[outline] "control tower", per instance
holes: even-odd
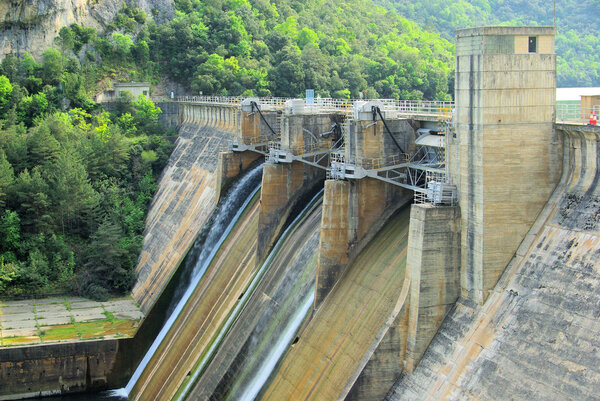
[[[463,295],[480,303],[485,300],[516,251],[559,179],[561,171],[561,148],[558,144],[559,138],[554,128],[556,83],[556,57],[554,49],[555,27],[483,27],[456,31],[456,41],[455,134],[449,138],[450,154],[450,176],[458,188],[462,220],[460,281]]]

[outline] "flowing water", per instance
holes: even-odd
[[[284,251],[284,247],[298,247],[300,243],[286,244],[287,239],[303,224],[304,220],[320,201],[322,194],[321,190],[298,215],[285,231],[259,269],[251,283],[223,326],[210,348],[205,354],[193,372],[189,380],[183,387],[177,400],[183,400],[191,394],[191,399],[196,398],[197,382],[203,375],[222,345],[229,334],[235,332],[232,328],[242,315],[255,315],[257,310],[245,310],[262,280],[268,276],[268,282],[272,279],[270,272],[274,264],[273,260],[277,258],[279,253]],[[252,384],[254,394],[252,398],[258,393],[279,359],[292,340],[296,332],[312,304],[312,299],[314,284],[314,274],[312,274],[313,282],[307,294],[302,296],[301,303],[289,308],[292,316],[283,318],[289,322],[283,331],[278,332],[275,344],[270,349],[267,358],[262,360],[259,367],[249,380]],[[320,217],[316,220],[320,222]],[[246,386],[244,382],[244,392]]]
[[[207,230],[201,235],[191,251],[198,257],[188,258],[188,273],[183,275],[188,278],[181,281],[184,283],[175,292],[173,299],[178,301],[170,307],[172,311],[169,317],[132,376],[126,387],[109,392],[109,396],[127,397],[148,363],[173,324],[203,276],[219,248],[230,232],[248,204],[260,188],[260,180],[262,172],[262,165],[256,167],[237,181],[216,209]]]
[[[277,341],[269,351],[264,361],[249,382],[245,383],[242,393],[238,399],[245,400],[249,401],[254,400],[270,376],[274,369],[286,350],[292,342],[301,324],[305,319],[314,301],[314,293],[310,292],[306,294],[302,303],[295,311],[291,320],[279,336]]]

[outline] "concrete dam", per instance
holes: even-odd
[[[179,136],[149,212],[133,297],[146,317],[132,337],[0,348],[0,400],[61,393],[118,389],[111,394],[135,400],[296,400],[600,399],[600,353],[596,340],[600,332],[600,191],[599,187],[600,129],[577,121],[557,123],[554,27],[487,27],[457,31],[455,103],[417,101],[195,97],[179,99],[168,107],[179,123]]]

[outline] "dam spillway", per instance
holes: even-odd
[[[241,98],[180,99],[183,134],[163,179],[149,219],[148,242],[159,241],[161,226],[170,231],[153,257],[143,253],[137,294],[149,310],[179,263],[162,257],[179,259],[213,212],[222,187],[260,157],[267,157],[260,200],[253,200],[217,254],[215,260],[131,393],[132,399],[317,399],[374,400],[479,398],[484,399],[593,399],[598,392],[598,350],[593,340],[598,334],[598,179],[598,128],[555,123],[553,28],[490,27],[459,32],[456,105],[447,118],[447,105],[378,100],[352,102],[350,113],[345,101],[321,99],[312,105],[302,100],[254,99],[263,112],[244,111]],[[312,209],[291,232],[293,240],[278,250],[276,245],[298,210],[323,185],[323,205]],[[438,143],[425,154],[435,156],[425,164],[413,163],[419,142]],[[533,34],[541,47],[532,53],[521,45]],[[283,349],[275,357],[264,351],[274,344]],[[232,153],[220,145],[230,142],[238,148]],[[399,148],[412,153],[410,158],[399,157]],[[412,188],[419,194],[409,208]],[[313,305],[305,302],[313,287]],[[261,272],[270,257],[273,265]]]

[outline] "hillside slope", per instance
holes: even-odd
[[[554,2],[542,0],[527,1],[519,0],[427,0],[416,2],[409,2],[401,0],[379,0],[385,6],[397,10],[402,16],[418,22],[426,29],[439,32],[442,37],[453,41],[455,29],[486,25],[556,25],[558,30],[556,41],[558,87],[577,86],[600,86],[600,17],[600,2],[596,0],[581,2],[570,0],[556,0],[556,20],[554,16]]]
[[[39,56],[46,49],[53,46],[54,40],[61,27],[75,23],[101,29],[111,22],[123,5],[124,0],[106,0],[90,2],[89,0],[36,0],[32,1],[14,0],[0,1],[0,54],[4,55],[10,53],[21,54],[27,51],[35,57]],[[173,14],[172,1],[152,0],[130,1],[126,2],[149,14],[154,14],[163,19]]]

